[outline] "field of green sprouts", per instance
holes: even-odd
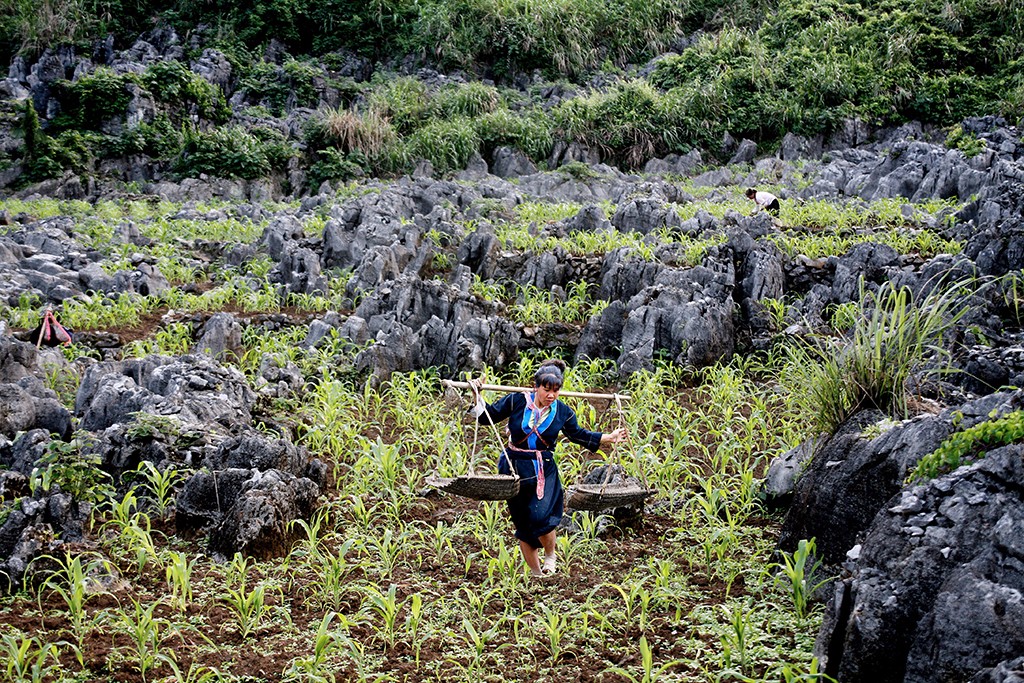
[[[484,435],[474,461],[464,397],[444,393],[433,371],[396,375],[383,387],[332,377],[324,361],[334,348],[301,359],[311,384],[302,398],[269,406],[265,419],[289,426],[299,441],[331,465],[331,483],[313,520],[295,523],[296,546],[281,560],[215,562],[203,554],[201,540],[173,535],[171,494],[182,473],[143,473],[146,487],[98,506],[91,529],[96,548],[78,557],[59,557],[53,579],[0,601],[0,618],[10,627],[0,643],[11,667],[34,666],[41,676],[12,673],[9,680],[447,680],[623,680],[813,680],[810,651],[821,613],[806,602],[807,578],[777,566],[771,555],[778,522],[760,506],[757,478],[767,459],[798,441],[808,425],[789,410],[770,368],[723,364],[693,376],[671,367],[636,375],[622,388],[632,396],[621,415],[606,401],[574,402],[583,422],[608,431],[625,421],[634,437],[613,456],[660,491],[640,520],[620,520],[576,512],[572,530],[559,534],[559,574],[543,584],[527,577],[503,503],[482,503],[429,492],[423,481],[427,473],[456,474],[476,464],[490,469],[499,447]],[[610,362],[587,362],[572,368],[565,388],[609,387],[614,368]],[[570,482],[605,460],[563,443],[558,453],[563,479]],[[287,353],[287,334],[250,335],[246,341],[254,352]],[[497,381],[523,384],[531,374],[533,360],[525,359]],[[99,582],[105,562],[115,567],[120,580]]]

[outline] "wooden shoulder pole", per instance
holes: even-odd
[[[624,394],[608,394],[566,391],[561,391],[559,396],[595,399],[616,400],[629,400],[631,396]],[[531,388],[517,387],[502,385],[483,384],[479,389],[509,393],[518,393],[531,391]],[[468,389],[470,385],[466,382],[443,379],[441,383],[447,386],[457,388]]]

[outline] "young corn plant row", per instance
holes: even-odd
[[[600,531],[610,520],[590,513],[577,515],[578,530],[560,534],[558,587],[537,587],[526,574],[501,503],[474,503],[422,495],[424,473],[469,463],[472,425],[461,425],[465,399],[447,401],[433,372],[398,374],[382,386],[316,376],[314,362],[304,366],[314,389],[289,410],[304,410],[312,427],[302,438],[333,465],[335,482],[327,503],[316,516],[295,525],[300,541],[284,563],[251,563],[238,557],[225,568],[199,555],[170,548],[131,495],[108,508],[103,551],[132,583],[114,607],[92,607],[73,593],[82,583],[72,557],[70,577],[58,576],[39,590],[50,626],[26,632],[9,647],[26,647],[42,664],[70,672],[96,666],[85,645],[101,623],[116,625],[114,661],[130,662],[148,679],[189,670],[195,675],[233,681],[229,658],[217,657],[218,646],[190,634],[187,626],[197,618],[220,625],[206,632],[214,643],[225,637],[280,644],[282,677],[342,675],[381,678],[401,662],[416,680],[479,678],[499,669],[515,679],[534,672],[606,671],[608,676],[696,681],[711,670],[734,670],[736,679],[776,675],[783,667],[811,669],[812,620],[787,585],[810,588],[770,574],[771,530],[745,521],[760,514],[748,474],[768,455],[788,446],[777,435],[798,432],[800,420],[738,365],[723,365],[696,375],[667,366],[634,376],[626,388],[634,397],[620,414],[605,403],[576,402],[575,407],[597,429],[609,429],[624,421],[636,435],[632,446],[616,456],[629,472],[653,482],[664,494],[649,514],[659,537],[647,540],[626,526],[609,536]],[[573,365],[566,387],[605,386],[615,370],[608,360]],[[566,481],[592,468],[595,457],[563,444],[560,461]],[[533,362],[524,361],[496,381],[527,382]],[[479,457],[492,464],[500,446],[480,434]],[[642,548],[648,560],[621,563],[623,547]],[[65,627],[52,628],[54,606],[68,616]],[[254,349],[276,337],[252,334],[246,340]],[[166,498],[168,487],[157,478],[152,493]],[[142,601],[152,591],[164,596],[157,604]],[[726,608],[712,608],[709,597],[726,600]],[[657,635],[667,630],[678,634],[669,641]]]

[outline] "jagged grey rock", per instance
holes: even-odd
[[[309,479],[319,486],[324,486],[326,469],[322,462],[311,457],[306,449],[283,439],[271,439],[253,432],[225,439],[205,464],[213,470],[238,469],[258,470],[263,471],[272,469]]]
[[[754,141],[747,139],[743,139],[740,143],[733,155],[729,161],[729,165],[754,162],[757,152],[757,145]]]
[[[840,680],[856,683],[862,681],[927,683],[954,680],[967,680],[982,670],[1017,656],[1024,646],[1024,609],[1021,598],[1024,587],[1024,468],[1021,445],[994,449],[978,462],[921,485],[910,487],[888,501],[868,529],[852,576],[838,584],[815,648],[823,663],[824,672]]]
[[[981,670],[970,680],[970,683],[1024,683],[1024,657],[1018,657],[1014,659],[1002,662],[995,666]]]
[[[289,523],[297,519],[309,519],[315,508],[320,491],[318,486],[310,480],[274,470],[255,474],[243,484],[237,500],[210,533],[209,548],[214,555],[227,558],[239,553],[262,560],[287,554],[293,536],[288,527]]]
[[[199,334],[195,347],[198,352],[207,354],[218,360],[224,361],[230,357],[241,358],[244,349],[242,342],[242,327],[233,314],[227,313],[216,313],[207,320]]]
[[[131,422],[131,413],[140,411],[157,415],[173,416],[187,426],[197,425],[209,430],[225,433],[237,424],[250,424],[255,395],[239,370],[221,365],[206,355],[188,355],[176,358],[154,357],[138,360],[98,363],[87,370],[77,393],[75,413],[81,416],[79,427],[92,431],[100,431],[115,424]]]
[[[0,592],[19,589],[28,578],[34,562],[45,555],[60,556],[60,548],[66,543],[82,540],[84,525],[91,512],[90,505],[78,503],[65,493],[55,492],[41,497],[24,497],[9,511],[0,527]]]
[[[864,430],[873,425],[885,424],[883,416],[874,410],[857,413],[822,444],[796,485],[793,503],[783,524],[778,543],[782,550],[793,551],[800,539],[816,538],[818,555],[826,564],[838,565],[889,499],[900,491],[908,474],[921,458],[936,449],[951,433],[990,419],[990,414],[1003,414],[1020,409],[1024,403],[1024,390],[995,394],[943,411],[938,415],[924,415],[886,429],[873,438],[864,438]]]
[[[791,500],[797,482],[804,469],[821,443],[820,437],[806,441],[773,459],[769,466],[762,484],[762,490],[770,504],[774,506],[781,506],[786,504]]]
[[[664,202],[656,199],[637,198],[619,206],[610,222],[621,232],[635,232],[646,234],[664,228],[672,228],[679,227],[682,221],[675,209]]]
[[[269,281],[279,285],[282,295],[293,294],[318,295],[326,295],[328,290],[327,278],[321,271],[320,257],[313,250],[304,247],[292,249],[285,249],[277,266],[272,269],[269,275]]]
[[[499,147],[494,150],[492,169],[493,174],[501,178],[510,178],[533,174],[537,172],[537,168],[525,153],[519,150],[506,147]]]

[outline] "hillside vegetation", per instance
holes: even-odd
[[[315,190],[321,181],[410,172],[419,159],[428,159],[439,174],[462,168],[475,152],[487,159],[497,146],[516,147],[538,163],[546,163],[559,142],[580,142],[609,163],[639,169],[650,158],[697,149],[718,158],[726,133],[771,148],[787,131],[803,135],[827,134],[852,117],[877,127],[916,120],[949,128],[969,116],[999,114],[1014,122],[1024,114],[1024,5],[1015,1],[954,2],[873,0],[865,3],[786,1],[771,9],[758,2],[666,2],[438,0],[355,3],[338,0],[315,3],[285,0],[248,4],[232,0],[137,3],[55,0],[43,4],[10,0],[11,12],[0,23],[0,48],[9,57],[20,51],[29,61],[43,49],[69,42],[86,55],[93,41],[111,33],[121,50],[152,26],[172,26],[182,38],[183,58],[150,63],[143,73],[99,69],[57,89],[60,114],[41,123],[46,134],[33,133],[34,114],[19,112],[25,140],[26,181],[55,177],[65,170],[92,171],[99,160],[143,154],[175,175],[264,178],[298,164],[309,171],[307,189]],[[209,46],[224,52],[231,65],[230,79],[214,85],[189,68]],[[116,126],[140,92],[150,95],[158,110],[136,125]],[[456,77],[436,80],[408,77],[415,65],[431,65]],[[292,111],[305,106],[319,111],[299,126],[279,124]]]

